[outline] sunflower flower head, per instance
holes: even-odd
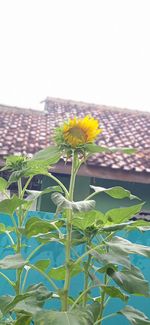
[[[64,123],[57,133],[58,134],[59,132],[59,145],[61,141],[65,146],[75,149],[89,143],[93,143],[98,135],[103,131],[99,128],[99,126],[98,121],[92,117],[88,116],[83,117],[85,118],[79,118],[75,117],[67,122]],[[57,136],[56,142],[57,141],[58,137]]]

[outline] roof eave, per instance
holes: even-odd
[[[125,171],[118,168],[119,169],[114,169],[106,167],[91,166],[87,165],[82,165],[78,171],[78,175],[82,176],[93,177],[103,179],[115,180],[122,181],[139,183],[146,184],[150,184],[150,173],[149,173],[145,171],[141,172],[137,172],[132,170]],[[63,160],[60,160],[53,168],[52,166],[51,172],[55,173],[62,174],[70,175],[71,171],[71,164],[69,161],[66,165]],[[0,166],[4,166],[4,161],[1,157],[0,162]]]
[[[93,177],[97,178],[115,180],[122,181],[139,183],[150,184],[150,173],[144,172],[136,172],[131,170],[129,171],[124,171],[120,169],[115,169],[104,167],[91,166],[87,165],[82,165],[79,170],[78,175],[83,176]],[[61,161],[59,163],[52,168],[52,172],[62,174],[70,174],[71,170],[71,163],[64,164],[64,163],[65,162]]]

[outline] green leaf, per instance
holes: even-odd
[[[0,320],[0,325],[14,325],[14,321],[11,321],[9,315],[6,319],[6,316],[4,320]]]
[[[37,283],[39,284],[30,285],[26,290],[26,293],[29,294],[30,294],[31,299],[32,303],[40,307],[42,307],[46,300],[50,298],[50,296],[51,298],[53,293],[46,288],[46,286],[41,283]],[[29,302],[29,299],[28,300]]]
[[[127,305],[128,306],[126,306],[121,310],[116,313],[121,314],[124,316],[129,320],[132,325],[146,325],[150,324],[150,321],[144,313],[132,307]]]
[[[84,235],[84,233],[83,235],[80,231],[76,230],[73,230],[72,233],[72,245],[75,246],[79,245],[87,241],[87,239]]]
[[[86,309],[87,311],[91,311],[94,318],[94,321],[95,323],[99,315],[100,310],[100,306],[99,302],[96,302],[95,300],[95,302],[89,305],[87,305]]]
[[[112,153],[116,152],[120,152],[130,155],[131,154],[135,154],[137,151],[138,150],[134,148],[122,147],[114,147],[110,148],[110,149]]]
[[[18,313],[24,313],[22,314],[32,315],[36,313],[38,311],[43,310],[40,308],[42,308],[46,300],[52,297],[52,292],[48,291],[46,287],[41,283],[35,285],[29,286],[25,293],[15,296],[4,296],[0,297],[0,308],[3,314],[7,314],[10,311],[14,311]]]
[[[8,183],[4,178],[0,177],[0,192],[4,192],[6,189],[8,185]]]
[[[49,167],[49,162],[42,160],[36,160],[30,159],[32,160],[28,160],[27,163],[26,168],[24,170],[24,176],[27,177],[37,175],[39,174],[46,175],[48,171]]]
[[[150,231],[150,226],[143,226],[141,227],[142,226],[138,227],[135,229],[142,231],[140,232]]]
[[[110,232],[111,232],[124,229],[125,228],[129,229],[128,228],[128,226],[132,225],[134,222],[135,221],[129,221],[129,222],[117,224],[110,225],[110,226],[106,226],[101,229],[101,231]],[[107,225],[107,223],[105,224]]]
[[[30,316],[25,315],[21,315],[16,321],[14,324],[15,325],[30,325],[31,323],[32,317]]]
[[[50,260],[41,260],[37,261],[34,265],[41,270],[45,272],[48,267],[50,264]]]
[[[131,294],[144,296],[148,297],[149,295],[149,285],[148,281],[145,280],[143,275],[140,270],[136,267],[132,265],[130,270],[125,268],[121,271],[115,271],[111,268],[109,268],[107,269],[107,273],[118,285],[120,287],[127,292]]]
[[[44,160],[48,162],[49,162],[50,165],[56,164],[60,159],[61,157],[61,152],[60,152],[58,147],[54,146],[50,146],[36,153],[33,157],[31,161],[36,160],[42,160],[42,161]]]
[[[22,199],[19,199],[15,194],[12,198],[8,199],[6,199],[0,202],[0,212],[5,213],[3,214],[13,215],[16,209],[22,205],[27,203],[26,202],[26,201]]]
[[[94,144],[87,144],[85,145],[85,149],[90,153],[102,153],[102,152],[106,153],[110,153],[110,148],[107,147],[99,146],[93,143]]]
[[[28,159],[24,156],[11,155],[7,157],[5,166],[0,170],[8,170],[15,171],[19,170],[18,171],[22,170],[22,168],[24,168],[26,164],[27,160]]]
[[[113,209],[106,212],[105,216],[107,220],[107,224],[106,222],[105,226],[109,226],[113,224],[111,223],[115,223],[116,224],[125,222],[132,218],[133,216],[140,212],[141,209],[144,203],[140,203],[142,204],[134,205],[129,207],[119,208]]]
[[[114,148],[116,147],[111,148],[109,147],[105,147],[99,146],[95,144],[88,144],[84,146],[86,147],[85,148],[88,152],[93,153],[110,153],[119,152],[117,151],[122,152],[126,154],[132,154],[136,153],[137,150],[133,148],[122,147],[118,147]]]
[[[110,252],[106,254],[99,254],[94,248],[90,254],[95,257],[96,260],[101,263],[105,265],[121,265],[127,268],[130,268],[131,264],[128,256],[124,254],[117,254],[114,252]]]
[[[42,195],[47,194],[53,192],[61,192],[61,193],[63,192],[60,186],[51,186],[53,187],[49,187],[43,190],[43,191],[27,190],[26,191],[29,195],[27,199],[30,200],[35,200]]]
[[[138,230],[142,232],[149,231],[150,229],[150,223],[149,221],[141,220],[137,220],[135,221],[134,221],[128,225],[126,229],[129,231],[136,230]]]
[[[63,280],[65,279],[66,269],[64,265],[56,268],[52,268],[48,273],[48,275],[56,280]],[[73,277],[80,273],[81,271],[81,267],[79,265],[75,265],[75,267],[74,265],[71,271],[71,277]]]
[[[5,225],[1,223],[0,226],[0,233],[5,233],[6,229]]]
[[[13,297],[8,295],[6,296],[0,296],[0,309],[2,314],[5,314],[5,310],[6,306],[10,304],[13,299]]]
[[[20,178],[24,176],[24,170],[19,170],[17,171],[13,171],[10,176],[8,182],[9,185],[13,183],[18,181]]]
[[[110,247],[110,248],[112,251],[119,255],[122,254],[136,254],[141,255],[146,257],[150,257],[150,247],[134,243],[130,242],[130,241],[125,239],[121,237],[115,236],[108,242],[105,243]]]
[[[42,234],[40,233],[35,236],[38,242],[43,243],[41,244],[45,244],[49,242],[58,242],[62,244],[63,244],[63,240],[64,242],[63,237],[61,240],[60,238],[60,234],[55,232],[56,233],[52,232],[50,232],[48,233]]]
[[[117,199],[121,199],[128,198],[132,200],[132,199],[136,199],[141,200],[136,196],[132,195],[131,192],[119,186],[117,186],[110,188],[107,189],[102,187],[99,187],[91,185],[90,186],[98,195],[98,193],[102,193],[103,192],[107,194],[113,198]]]
[[[9,255],[4,258],[1,260],[0,261],[0,269],[18,269],[22,267],[26,264],[26,263],[25,259],[24,261],[21,255],[19,254],[15,254],[13,255]]]
[[[126,302],[128,300],[129,296],[123,293],[119,288],[112,286],[103,285],[101,286],[104,292],[108,295],[113,298],[118,298]]]
[[[95,321],[97,318],[97,306],[93,306],[89,305],[87,309],[83,309],[83,310],[78,309],[71,311],[66,312],[52,311],[43,311],[36,314],[35,321],[35,325],[60,325],[93,325]],[[98,304],[96,301],[95,304]]]
[[[48,233],[48,232],[56,230],[56,227],[59,228],[64,224],[63,220],[58,220],[52,221],[48,220],[44,220],[40,218],[36,217],[31,217],[27,222],[25,226],[24,235],[28,237],[29,238],[33,236],[36,236],[40,234]]]
[[[88,228],[92,226],[95,226],[102,225],[104,221],[104,214],[102,212],[94,210],[91,210],[91,211],[76,213],[74,214],[73,221],[73,226],[74,226],[84,231],[87,227]]]
[[[22,294],[18,295],[14,297],[12,296],[10,301],[7,305],[6,303],[5,306],[3,310],[3,314],[6,314],[11,311],[15,309],[15,306],[23,300],[24,300],[29,297],[29,294]],[[5,300],[5,295],[4,298]]]
[[[62,211],[64,209],[70,209],[76,211],[86,211],[91,210],[93,209],[95,205],[95,201],[94,200],[80,201],[76,202],[72,202],[66,199],[62,194],[58,193],[53,193],[51,197],[53,202],[58,207],[59,211]]]
[[[65,235],[61,233],[61,237],[59,233],[49,232],[50,233],[41,234],[37,235],[36,238],[38,242],[45,244],[49,242],[58,242],[63,245],[65,245],[66,239],[66,235]],[[87,238],[80,232],[76,230],[73,230],[72,233],[72,245],[75,246],[79,245],[87,241]]]
[[[36,175],[40,174],[45,175],[47,175],[49,167],[49,163],[41,160],[40,161],[36,160],[35,161],[29,160],[21,167],[19,167],[19,169],[12,172],[12,174],[10,175],[8,183],[11,184],[18,181],[21,177],[27,177]]]

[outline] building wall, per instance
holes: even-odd
[[[96,186],[105,187],[107,188],[115,186],[121,186],[128,190],[133,194],[141,198],[145,203],[143,210],[150,210],[150,185],[146,184],[142,184],[130,182],[118,181],[101,179],[97,179],[88,177],[81,176],[77,176],[75,189],[74,200],[78,201],[82,200],[89,195],[92,191],[89,186],[90,184]],[[96,208],[104,212],[112,208],[122,207],[123,206],[127,206],[139,203],[139,201],[135,200],[123,199],[125,200],[119,200],[113,199],[106,194],[102,193],[95,196],[96,204]],[[46,194],[39,199],[37,205],[37,210],[44,211],[55,212],[55,208],[56,208],[51,199],[51,194]],[[48,177],[44,176],[42,182],[42,189],[51,186],[56,185],[56,183]],[[61,174],[62,175],[56,175],[59,179],[68,189],[69,187],[70,176]]]

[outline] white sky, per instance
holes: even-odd
[[[48,96],[73,99],[96,103],[137,109],[150,110],[150,0],[0,0],[0,103],[26,107],[38,108],[43,107],[39,102]]]

